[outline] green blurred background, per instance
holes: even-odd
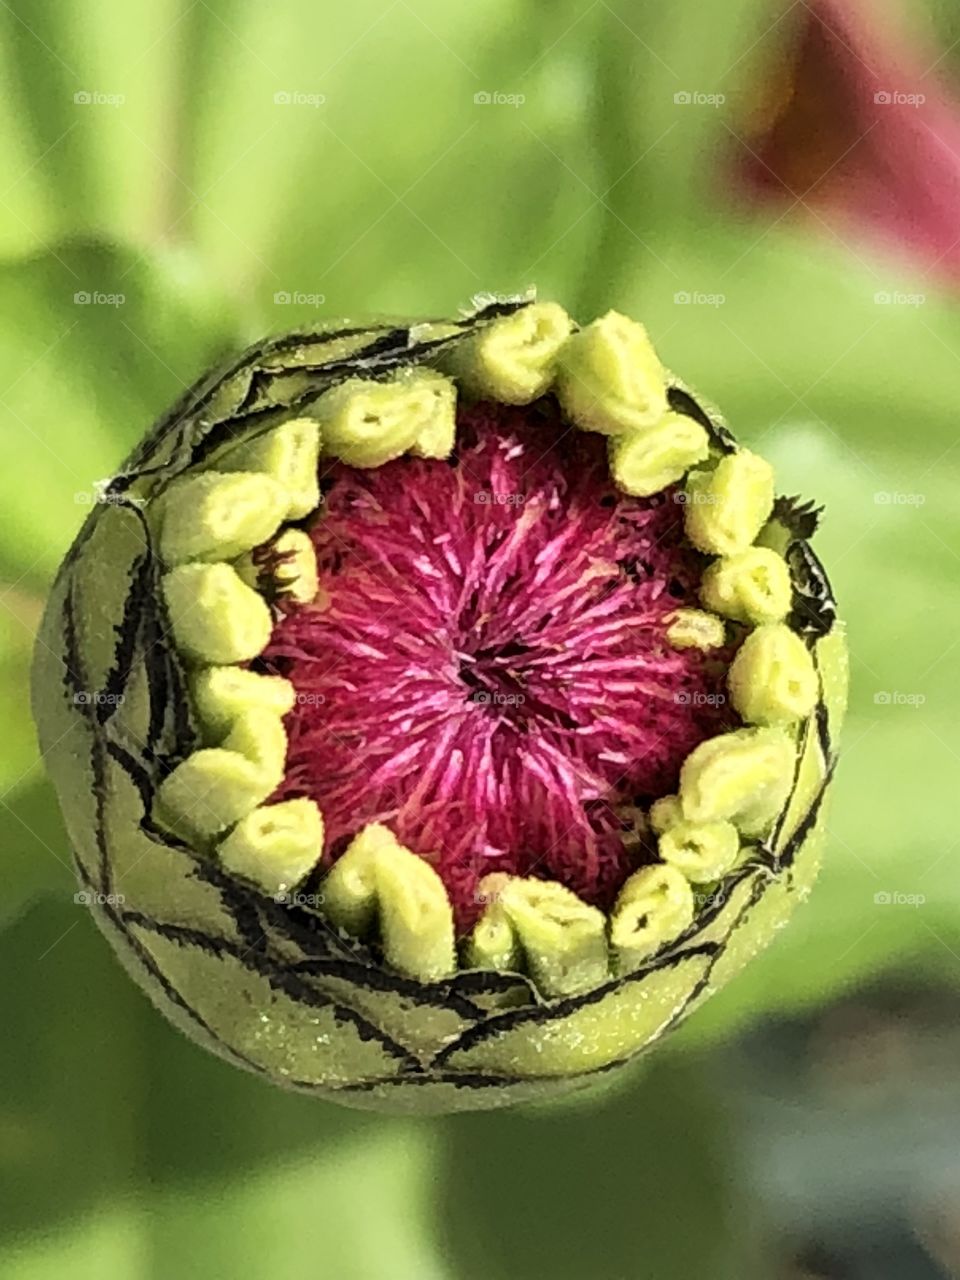
[[[958,82],[960,22],[952,5],[760,0],[458,0],[280,0],[11,0],[0,5],[0,499],[0,1274],[19,1278],[330,1277],[334,1280],[671,1280],[689,1277],[931,1277],[958,1274],[957,1048],[960,995],[960,837],[956,834],[960,636],[957,257],[949,226],[960,236],[960,135],[948,95]],[[480,291],[516,291],[534,283],[583,321],[613,305],[644,320],[667,363],[724,410],[737,434],[777,462],[782,488],[826,502],[819,544],[850,626],[853,692],[823,878],[812,900],[770,951],[613,1093],[559,1108],[422,1121],[365,1116],[270,1090],[180,1039],[125,977],[74,895],[66,842],[26,709],[29,651],[46,587],[104,477],[183,387],[230,349],[266,333],[348,314],[448,314]],[[917,203],[878,227],[878,189]]]

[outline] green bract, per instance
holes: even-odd
[[[224,1058],[284,1086],[362,1107],[417,1111],[489,1108],[577,1089],[624,1065],[683,1019],[765,945],[813,884],[823,835],[824,803],[845,703],[846,651],[826,577],[809,544],[817,520],[808,507],[773,497],[772,472],[663,370],[642,327],[613,313],[581,331],[556,304],[487,299],[463,319],[407,325],[346,326],[270,339],[197,385],[160,421],[103,491],[58,574],[37,645],[33,697],[42,746],[66,816],[80,877],[99,923],[132,975],[174,1024]],[[267,803],[283,774],[292,686],[245,667],[265,646],[277,593],[308,603],[318,588],[310,541],[295,525],[318,508],[318,458],[334,456],[364,468],[403,455],[444,458],[454,445],[458,395],[525,404],[553,389],[572,426],[609,436],[611,471],[626,492],[645,495],[677,482],[689,539],[708,563],[701,609],[677,610],[666,636],[675,648],[717,649],[733,631],[743,643],[728,684],[741,726],[699,744],[682,767],[678,795],[659,799],[643,822],[651,858],[630,875],[608,916],[556,883],[495,874],[483,882],[486,906],[473,933],[458,940],[445,887],[434,869],[375,823],[361,831],[312,894],[305,890],[323,839],[323,815],[311,799]]]

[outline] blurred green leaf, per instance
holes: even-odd
[[[0,757],[0,797],[5,798],[25,777],[34,761],[36,749],[29,704],[29,692],[25,674],[29,666],[34,634],[38,624],[43,602],[39,597],[8,587],[0,590],[0,705],[0,721],[5,727],[3,747]]]
[[[0,447],[18,463],[0,472],[0,494],[4,515],[0,533],[0,579],[23,586],[48,580],[94,500],[94,483],[117,469],[126,453],[160,413],[235,339],[236,329],[193,259],[179,252],[149,257],[95,243],[77,242],[30,259],[0,267],[0,326],[5,334],[0,360]]]
[[[730,1119],[719,1106],[706,1062],[667,1051],[651,1058],[609,1097],[517,1112],[451,1117],[445,1125],[450,1139],[440,1207],[441,1238],[461,1280],[511,1280],[518,1276],[549,1276],[557,1280],[631,1280],[708,1275],[715,1280],[735,1280],[757,1272],[753,1252],[754,1220],[749,1203],[739,1195],[729,1170]]]
[[[0,10],[0,52],[6,105],[0,148],[6,180],[0,222],[0,245],[9,254],[31,250],[58,238],[87,234],[140,239],[143,244],[158,244],[169,226],[172,177],[177,161],[177,131],[168,125],[179,116],[180,46],[176,33],[185,13],[181,0],[155,0],[146,10],[100,0],[52,0],[49,4],[12,0]]]
[[[331,1275],[357,1280],[373,1275],[415,1275],[444,1280],[449,1274],[429,1239],[430,1170],[437,1150],[437,1136],[413,1123],[367,1117],[276,1090],[206,1054],[167,1025],[128,979],[103,943],[85,908],[72,902],[73,886],[39,905],[0,936],[0,964],[8,978],[0,995],[1,1025],[17,1028],[17,1052],[0,1059],[0,1190],[5,1208],[0,1233],[0,1273],[40,1280],[65,1273],[124,1277],[228,1275],[248,1278],[300,1276],[311,1257]]]
[[[52,785],[43,777],[40,763],[33,758],[24,777],[0,796],[0,845],[5,890],[0,905],[0,931],[37,897],[54,892],[65,898],[75,892],[76,886],[70,848]]]

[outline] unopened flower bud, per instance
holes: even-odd
[[[735,656],[728,675],[728,683],[734,707],[746,722],[761,725],[785,724],[799,720],[811,714],[816,704],[818,689],[817,675],[810,652],[804,641],[783,623],[760,626],[746,637]]]
[[[781,621],[791,608],[792,588],[788,568],[782,556],[764,547],[751,547],[745,551],[716,560],[704,573],[699,596],[708,609],[736,621],[755,624]]]
[[[144,439],[85,522],[52,590],[36,651],[34,706],[44,755],[60,796],[84,893],[127,966],[169,1018],[223,1057],[285,1087],[358,1106],[435,1112],[537,1100],[585,1086],[643,1052],[760,949],[810,887],[825,826],[820,820],[845,704],[845,641],[826,574],[810,545],[817,518],[807,505],[772,495],[772,471],[664,369],[642,324],[612,312],[578,330],[558,304],[489,297],[454,319],[322,329],[265,340],[221,377],[210,375]]]
[[[692,543],[700,550],[711,554],[729,556],[746,550],[755,539],[771,513],[774,499],[774,474],[770,464],[752,452],[741,449],[723,457],[712,471],[695,472],[688,481],[685,511],[686,531]]]
[[[612,473],[618,485],[624,492],[636,496],[648,496],[658,492],[682,478],[691,467],[707,458],[710,439],[702,425],[683,415],[670,412],[653,425],[613,437],[610,444],[610,463]]]
[[[561,353],[558,392],[562,405],[573,421],[583,429],[611,435],[652,427],[667,411],[665,373],[643,325],[613,311],[571,336]]]
[[[676,940],[692,924],[695,912],[693,894],[687,879],[680,871],[668,864],[644,868],[634,873],[623,886],[612,913],[610,931],[611,943],[617,955],[619,972],[631,972],[667,944]]]

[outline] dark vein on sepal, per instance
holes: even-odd
[[[180,946],[201,950],[218,958],[229,957],[249,971],[265,979],[272,988],[296,1003],[330,1011],[336,1022],[351,1024],[361,1040],[375,1042],[389,1055],[402,1063],[413,1073],[423,1069],[415,1055],[349,1006],[342,1004],[301,980],[284,961],[276,961],[261,951],[246,949],[228,939],[191,928],[160,921],[137,911],[124,911],[121,917],[125,925],[142,928]]]

